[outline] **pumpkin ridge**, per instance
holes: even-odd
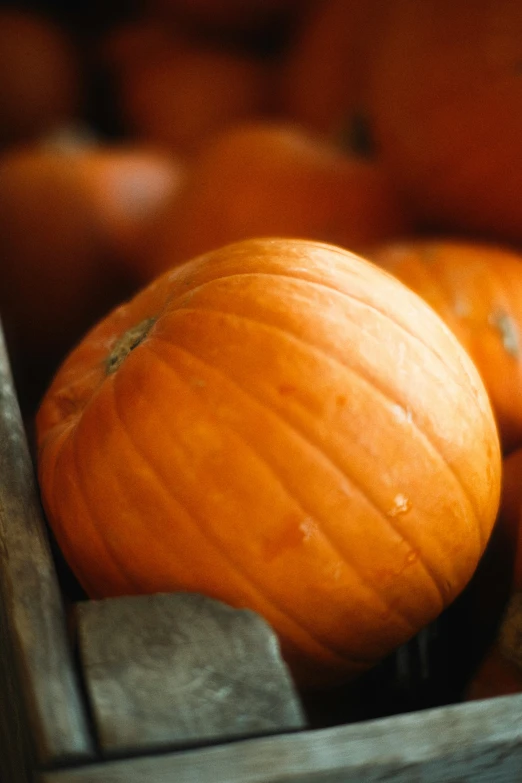
[[[246,394],[247,394],[264,406],[277,416],[299,436],[303,438],[310,446],[318,451],[324,458],[330,462],[334,469],[342,475],[345,479],[347,478],[360,493],[394,532],[398,536],[404,540],[413,550],[417,551],[417,547],[413,546],[406,536],[392,522],[388,515],[380,507],[374,499],[370,497],[358,481],[351,475],[346,474],[341,467],[339,467],[331,456],[324,453],[320,446],[313,442],[308,434],[301,432],[296,425],[284,418],[279,412],[264,401],[260,400],[249,391],[247,391],[234,379],[232,382]],[[442,604],[446,589],[443,583],[439,583],[439,579],[424,560],[423,558],[418,558],[433,584]],[[170,341],[159,335],[155,335],[154,339],[166,342],[170,345],[180,348]],[[220,370],[214,367],[206,362],[195,354],[191,353],[190,355],[218,371]],[[152,350],[150,344],[148,350]]]
[[[340,651],[336,650],[319,638],[299,620],[284,609],[273,597],[268,597],[266,589],[262,592],[249,573],[248,575],[237,561],[224,552],[220,544],[200,522],[196,516],[181,501],[177,500],[178,504],[184,509],[196,525],[202,536],[219,554],[235,574],[251,588],[261,600],[261,605],[264,602],[295,627],[318,647],[330,655],[344,666],[348,663],[354,663],[359,667],[366,667],[370,665],[370,661],[349,656]],[[164,480],[152,463],[145,457],[130,435],[128,429],[125,425],[120,413],[117,401],[118,396],[113,383],[112,388],[117,416],[124,430],[136,453],[150,467],[160,484],[169,492]]]
[[[308,512],[304,507],[301,500],[290,490],[275,468],[270,464],[266,457],[251,445],[236,429],[218,419],[220,425],[232,431],[241,441],[268,469],[282,488],[307,516],[317,519],[316,515]],[[277,418],[284,428],[290,429],[297,437],[301,439],[331,465],[336,473],[340,473],[345,480],[345,474],[314,444],[307,439],[282,417],[270,407],[262,403],[233,380],[234,379],[225,378],[245,396]],[[372,594],[373,599],[382,602],[384,597],[378,593],[374,584],[363,577],[353,564],[346,559],[346,554],[340,550],[337,543],[328,532],[321,526],[320,531],[323,538],[330,546],[335,553],[340,556],[344,564],[356,578],[362,586]],[[411,621],[398,608],[383,603],[383,608],[403,622],[413,635],[414,627]],[[169,343],[174,349],[187,354],[193,359],[221,377],[226,377],[219,369],[179,346]],[[168,363],[149,344],[148,349],[169,369],[179,375],[173,367]],[[356,486],[357,491],[366,499],[366,495]],[[195,390],[189,387],[193,394],[199,396]],[[322,525],[324,525],[324,520],[318,520]],[[374,505],[369,500],[369,505]]]
[[[423,349],[428,351],[452,376],[457,381],[457,376],[453,367],[446,362],[444,356],[410,330],[403,324],[375,305],[347,291],[341,290],[322,281],[312,279],[310,276],[294,275],[282,271],[260,272],[249,272],[245,271],[231,274],[224,274],[214,277],[195,286],[189,291],[172,297],[169,301],[169,305],[175,306],[178,301],[183,302],[189,292],[191,296],[196,292],[221,280],[226,280],[243,277],[276,277],[287,278],[296,282],[301,282],[314,287],[322,288],[358,304],[377,313],[400,330],[407,334],[410,339],[422,345]],[[451,340],[457,339],[453,333],[438,314],[414,291],[405,284],[401,284],[411,293],[415,295],[423,307],[428,307],[442,323],[445,331],[449,335]],[[353,276],[364,279],[360,274],[335,269],[335,273],[343,277]],[[372,262],[368,261],[379,268],[383,274],[397,282],[397,277]],[[187,309],[182,305],[183,309]]]
[[[118,556],[118,551],[110,546],[110,545],[100,532],[102,526],[93,509],[87,500],[87,495],[81,479],[82,474],[81,465],[81,461],[79,461],[78,442],[78,438],[71,438],[70,443],[70,452],[75,465],[76,483],[76,487],[78,494],[85,508],[88,512],[87,516],[91,521],[92,528],[96,533],[96,535],[102,544],[104,549],[111,554],[111,560],[116,569],[125,582],[135,591],[136,585],[121,560]]]
[[[278,331],[288,339],[301,343],[311,350],[337,364],[350,374],[355,376],[368,385],[388,402],[394,405],[400,405],[398,401],[391,396],[389,392],[377,384],[374,378],[367,377],[366,373],[357,371],[320,347],[304,341],[301,337],[279,326],[260,321],[248,316],[213,309],[205,307],[183,307],[178,310],[200,312],[213,313],[227,319],[234,318],[255,324],[263,329]],[[472,512],[478,528],[479,546],[483,547],[483,534],[479,514],[472,501],[469,493],[458,475],[447,459],[436,447],[429,436],[422,430],[413,418],[411,424],[432,453],[437,455],[440,461],[445,465],[461,492]],[[384,510],[379,509],[385,518],[392,524]],[[443,596],[445,591],[439,586]],[[465,349],[459,343],[461,350]],[[160,335],[155,335],[156,339]]]

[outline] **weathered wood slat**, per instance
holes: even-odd
[[[137,754],[165,747],[187,746],[305,728],[305,717],[290,675],[280,655],[277,639],[273,631],[259,615],[247,610],[238,610],[198,594],[174,593],[115,598],[77,604],[79,647],[86,688],[89,695],[101,751],[108,754]]]
[[[522,778],[522,695],[452,706],[326,730],[310,731],[152,757],[114,762],[73,770],[44,774],[38,783],[434,783],[518,783]]]
[[[18,404],[15,394],[3,337],[0,331],[0,601],[2,605],[3,625],[0,641],[0,702],[3,711],[10,702],[10,693],[15,689],[23,695],[37,759],[41,765],[92,758],[93,749],[67,638],[63,608],[43,522],[32,466]],[[19,723],[26,719],[20,714],[13,722],[5,719],[0,745],[0,759],[22,752],[19,738]]]

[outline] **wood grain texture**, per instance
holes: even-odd
[[[29,753],[27,742],[19,737],[28,720],[37,762],[43,765],[58,764],[92,758],[93,750],[66,634],[65,619],[54,567],[51,559],[25,434],[15,394],[3,337],[0,332],[0,598],[2,621],[0,641],[0,703],[3,713],[0,764],[6,764],[5,758],[21,754],[27,759]],[[14,692],[21,694],[23,704],[14,710]],[[12,722],[8,716],[12,704],[14,712]]]
[[[275,632],[256,614],[247,610],[238,610],[197,594],[175,593],[109,599],[78,604],[77,613],[80,655],[101,751],[107,754],[134,754],[160,748],[172,748],[299,729],[305,726],[304,713],[286,666],[282,661]]]
[[[338,728],[251,740],[203,749],[96,765],[86,768],[46,774],[40,778],[39,783],[455,783],[518,783],[522,778],[522,695],[442,708]]]

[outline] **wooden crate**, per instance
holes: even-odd
[[[0,338],[0,783],[286,783],[412,782],[419,783],[452,783],[456,781],[510,783],[522,781],[522,695],[442,707],[317,729],[307,728],[303,708],[281,659],[271,630],[253,613],[236,611],[197,596],[157,596],[99,602],[83,601],[75,608],[62,594],[41,510],[32,465],[4,344]],[[71,634],[71,615],[76,617],[76,635]]]

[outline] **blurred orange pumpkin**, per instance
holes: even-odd
[[[420,222],[437,229],[465,231],[476,236],[520,242],[522,238],[522,82],[521,74],[522,5],[518,0],[395,0],[372,62],[367,98],[367,105],[379,154]]]
[[[500,486],[500,447],[490,404],[478,373],[462,347],[434,312],[397,280],[342,248],[308,241],[266,238],[237,243],[199,257],[166,273],[96,326],[63,363],[43,401],[37,417],[39,480],[46,511],[65,556],[91,597],[174,590],[196,591],[261,612],[278,632],[285,655],[301,685],[342,680],[374,664],[439,614],[469,580],[488,540],[497,510]]]
[[[505,658],[496,644],[488,653],[478,668],[467,688],[465,697],[467,701],[480,700],[496,697],[512,695],[522,692],[522,670],[513,663]]]
[[[506,453],[522,444],[522,255],[507,248],[460,239],[428,239],[422,238],[387,244],[369,249],[366,255],[379,265],[395,275],[429,303],[439,314],[459,339],[471,356],[480,372],[490,395],[500,431],[503,447]]]
[[[144,150],[129,148],[106,148],[86,146],[68,150],[35,146],[14,150],[0,160],[0,249],[2,273],[0,292],[0,311],[13,353],[29,357],[62,355],[98,317],[133,290],[136,284],[126,262],[141,229],[161,202],[178,184],[182,168],[177,160]]]
[[[406,231],[407,219],[397,201],[392,184],[377,164],[346,155],[316,136],[290,123],[262,122],[241,124],[226,131],[206,144],[189,169],[184,185],[153,226],[142,253],[142,279],[147,280],[174,264],[227,243],[249,238],[265,236],[298,237],[332,242],[354,250],[371,242],[399,236]]]
[[[268,112],[270,105],[270,70],[264,62],[249,56],[173,39],[171,45],[166,41],[151,52],[146,48],[141,58],[138,52],[128,58],[116,74],[117,99],[128,133],[153,145],[185,155],[198,151],[214,134],[241,120],[257,118]]]
[[[286,50],[281,72],[282,109],[286,115],[315,131],[323,133],[340,142],[344,141],[355,115],[359,113],[364,105],[366,75],[383,19],[389,11],[390,2],[385,5],[367,0],[325,0],[311,5],[307,13],[303,14]]]
[[[84,97],[78,56],[65,31],[46,18],[14,8],[2,8],[0,15],[0,144],[5,145],[34,139],[73,119],[79,113]]]
[[[522,447],[511,454],[503,460],[501,502],[494,535],[497,543],[494,555],[496,567],[486,572],[480,586],[476,622],[480,622],[494,595],[499,593],[499,584],[508,579],[511,597],[506,606],[506,600],[497,619],[496,637],[471,679],[465,697],[470,700],[489,698],[522,692],[522,659],[519,644],[522,610],[522,517]]]
[[[509,562],[506,558],[505,568],[512,573],[512,592],[522,592],[522,448],[519,448],[503,460],[501,504],[499,514],[499,524],[503,528],[505,538],[509,543],[510,554]]]

